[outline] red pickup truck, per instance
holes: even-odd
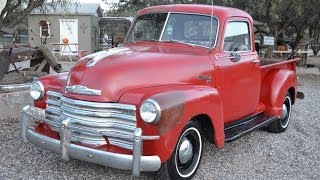
[[[297,90],[296,59],[272,63],[260,59],[255,51],[253,21],[249,14],[239,9],[202,5],[165,5],[143,9],[137,15],[128,34],[123,47],[102,51],[82,58],[68,73],[47,76],[34,80],[29,91],[34,101],[34,106],[26,106],[22,111],[21,133],[23,142],[29,142],[58,154],[65,160],[73,158],[105,166],[132,171],[133,178],[139,176],[142,171],[165,171],[170,179],[192,179],[200,163],[205,138],[218,148],[222,148],[226,142],[232,141],[254,130],[267,126],[270,131],[276,133],[284,132],[288,127],[292,106],[298,98],[303,98],[303,94]]]

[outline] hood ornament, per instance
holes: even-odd
[[[91,89],[87,87],[80,85],[73,85],[71,86],[66,86],[65,88],[66,92],[77,94],[89,95],[94,96],[100,96],[101,94],[101,90]]]

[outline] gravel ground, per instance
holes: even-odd
[[[306,97],[303,101],[299,100],[293,108],[291,123],[287,131],[281,134],[272,134],[263,129],[252,133],[232,143],[227,143],[223,149],[218,150],[212,145],[206,142],[202,162],[194,179],[300,179],[320,179],[320,126],[319,122],[320,118],[320,93],[319,89],[320,79],[320,75],[302,75],[299,80],[301,85],[300,90],[304,92]],[[17,119],[0,120],[0,179],[109,179],[130,179],[130,172],[113,169],[74,160],[67,162],[62,161],[58,156],[47,151],[29,144],[24,144],[20,141],[19,134],[19,123]],[[141,179],[153,179],[151,174],[144,174]]]
[[[4,74],[4,76],[0,81],[0,85],[17,84],[27,83],[31,83],[34,77],[39,77],[44,76],[49,74],[45,72],[27,71],[23,71],[15,72],[17,71],[13,71],[6,74]]]

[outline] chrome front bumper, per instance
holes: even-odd
[[[69,157],[80,160],[109,167],[126,170],[132,170],[132,177],[139,177],[141,171],[156,171],[160,168],[161,164],[161,159],[157,156],[142,156],[143,139],[142,132],[141,128],[136,128],[134,133],[133,150],[133,155],[120,154],[89,148],[83,146],[72,144],[70,142],[71,136],[71,132],[68,127],[69,123],[68,119],[62,121],[60,128],[60,141],[37,133],[32,129],[32,118],[42,121],[46,122],[46,120],[35,116],[30,113],[30,106],[27,106],[22,109],[21,116],[21,138],[24,143],[31,143],[53,152],[61,155],[62,159],[68,161]]]

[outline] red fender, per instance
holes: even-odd
[[[166,162],[171,155],[175,147],[181,132],[183,128],[190,119],[198,115],[203,114],[209,116],[213,125],[214,129],[215,145],[219,148],[223,147],[225,138],[224,135],[224,129],[222,105],[222,101],[218,92],[215,88],[204,86],[184,85],[186,86],[171,85],[173,86],[162,86],[138,89],[130,91],[121,96],[120,103],[133,104],[137,105],[137,123],[138,127],[142,128],[143,135],[156,135],[160,136],[160,140],[144,141],[143,155],[158,155],[162,162]],[[148,98],[152,98],[158,102],[161,108],[161,117],[158,123],[154,125],[147,124],[141,120],[139,113],[141,103]]]
[[[289,89],[292,87],[294,88],[296,93],[297,85],[297,81],[295,72],[291,70],[287,69],[276,69],[274,70],[269,72],[265,77],[262,82],[262,85],[260,99],[264,103],[266,108],[265,110],[265,114],[267,115],[276,116],[280,117],[280,116],[282,112],[282,107],[284,98]],[[295,93],[292,97],[296,97]]]

